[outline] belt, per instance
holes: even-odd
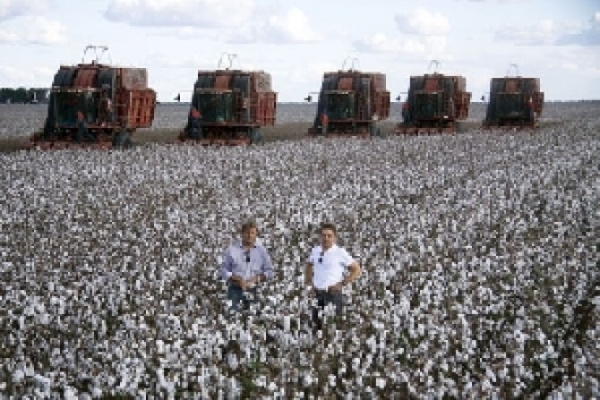
[[[315,293],[320,294],[333,293],[337,293],[340,291],[330,291],[329,288],[325,289],[320,289],[314,288]]]
[[[229,285],[234,288],[241,290],[244,290],[240,285],[236,283],[230,282]],[[256,289],[258,285],[256,284],[250,288],[245,289],[245,291],[251,291]]]

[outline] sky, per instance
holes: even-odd
[[[464,75],[473,100],[488,94],[490,78],[516,74],[527,77],[539,77],[546,100],[555,101],[600,99],[600,0],[369,0],[65,0],[0,0],[0,87],[49,87],[60,65],[71,65],[96,58],[93,50],[84,55],[86,45],[108,45],[108,52],[98,52],[99,61],[115,65],[147,68],[150,87],[157,91],[158,101],[170,101],[180,92],[183,100],[189,99],[198,71],[229,67],[246,70],[264,70],[272,75],[273,88],[281,102],[300,102],[311,92],[318,91],[324,72],[351,68],[368,72],[384,72],[392,99],[407,92],[410,76],[434,72]]]

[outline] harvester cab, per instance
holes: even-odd
[[[274,125],[276,108],[276,93],[271,90],[271,75],[263,71],[244,71],[240,69],[230,69],[234,60],[238,57],[234,54],[224,53],[219,61],[219,66],[217,70],[207,71],[198,71],[198,76],[192,94],[190,112],[187,125],[180,134],[179,138],[181,142],[192,140],[203,145],[239,145],[256,144],[262,142],[262,134],[260,128],[267,125]],[[221,68],[225,57],[229,64],[225,69]]]
[[[494,127],[527,128],[535,128],[542,111],[544,98],[544,93],[540,91],[540,82],[539,78],[525,78],[520,76],[517,64],[511,64],[504,78],[492,78],[490,85],[490,89],[489,100],[487,108],[486,117],[483,123],[483,127],[488,128]]]
[[[450,76],[436,72],[440,64],[437,60],[432,60],[429,66],[428,73],[422,76],[411,76],[409,88],[405,101],[402,105],[402,122],[397,125],[396,133],[403,134],[438,133],[446,132],[451,133],[456,133],[456,121],[467,118],[472,93],[466,91],[466,78],[459,76]],[[431,73],[432,66],[435,67]]]
[[[192,103],[193,107],[200,111],[202,119],[205,123],[229,123],[234,122],[234,102],[237,94],[230,90],[202,89],[198,89],[195,93]]]
[[[321,89],[318,95],[317,111],[313,125],[308,131],[309,136],[321,135],[330,136],[343,135],[341,136],[356,135],[365,137],[374,136],[381,136],[381,131],[377,122],[389,118],[390,95],[385,86],[386,78],[384,74],[362,72],[354,69],[354,63],[358,60],[353,58],[350,69],[344,70],[348,58],[344,63],[342,70],[335,72],[325,72],[323,79]],[[313,96],[309,95],[305,100],[311,101]]]
[[[356,104],[355,99],[356,95],[354,91],[342,90],[333,90],[325,92],[325,105],[324,107],[330,121],[345,121],[354,119],[356,115]]]
[[[156,93],[147,87],[147,74],[144,68],[123,68],[101,63],[101,58],[107,55],[108,47],[90,45],[85,48],[82,63],[71,66],[61,66],[55,75],[49,96],[48,111],[43,131],[35,134],[25,146],[27,148],[56,149],[68,147],[89,146],[104,148],[129,146],[135,129],[150,127],[153,120],[156,101]],[[95,51],[95,57],[90,61],[86,61],[86,55],[91,50]]]
[[[99,114],[98,107],[100,95],[98,90],[90,89],[57,88],[53,93],[54,106],[52,110],[54,113],[53,118],[58,126],[65,127],[75,127],[77,124],[77,113],[82,112],[86,121],[91,122],[96,120]]]
[[[196,84],[192,100],[192,106],[199,112],[204,123],[216,123],[221,124],[234,122],[235,106],[234,102],[240,97],[240,92],[239,88],[230,89],[225,85],[221,85],[213,87],[200,87]],[[223,53],[218,64],[218,69],[223,69],[224,64],[227,60],[228,64],[225,68],[226,71],[232,70],[234,60],[239,60],[237,54]]]

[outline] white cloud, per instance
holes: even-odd
[[[67,29],[61,22],[50,20],[44,17],[24,17],[26,20],[26,27],[23,32],[23,37],[26,42],[44,44],[53,44],[66,42],[66,33]]]
[[[447,42],[446,37],[442,36],[418,36],[398,38],[391,38],[381,32],[365,37],[354,42],[354,47],[357,51],[371,53],[398,53],[408,56],[429,56],[442,53],[445,50]]]
[[[200,55],[194,54],[183,55],[175,58],[171,56],[163,54],[149,54],[146,58],[146,62],[161,68],[176,69],[190,69],[194,70],[196,69],[213,68],[217,65],[215,60],[210,60]]]
[[[254,0],[121,0],[111,0],[104,14],[108,20],[139,26],[196,26],[205,27],[228,26],[237,26],[251,19],[255,7]]]
[[[307,43],[320,41],[322,38],[316,31],[311,28],[307,17],[304,12],[297,8],[292,8],[284,14],[280,15],[275,14],[270,16],[263,22],[246,30],[237,30],[230,35],[227,41],[234,43],[251,43],[258,42],[283,44],[290,43]]]
[[[33,14],[38,14],[44,12],[47,8],[47,0],[0,0],[0,21],[6,20],[15,17]]]
[[[372,35],[364,37],[355,41],[354,42],[354,46],[357,51],[366,52],[380,53],[391,52],[397,52],[402,49],[402,45],[400,40],[390,38],[384,33],[379,32]]]
[[[14,24],[8,24],[8,28],[4,30],[0,30],[0,43],[44,44],[45,45],[63,43],[67,41],[66,34],[67,28],[60,22],[37,16],[26,16],[16,19]]]
[[[553,49],[552,53],[545,56],[549,60],[547,66],[555,70],[564,69],[578,72],[574,76],[579,76],[583,79],[587,77],[594,78],[600,78],[600,58],[597,49],[583,46],[575,48],[561,47]],[[596,87],[596,90],[600,90],[600,80],[590,80],[587,85],[591,87]]]
[[[450,24],[447,18],[442,14],[438,12],[433,12],[423,9],[416,9],[408,12],[399,14],[395,16],[395,21],[398,28],[403,33],[423,35],[445,35],[450,29]]]
[[[496,31],[495,36],[496,40],[513,42],[518,45],[547,45],[553,43],[557,38],[560,29],[559,24],[551,20],[542,20],[536,24],[528,27],[516,26],[507,26]]]
[[[283,40],[285,42],[311,42],[318,41],[321,37],[310,27],[308,19],[302,11],[296,8],[291,8],[285,15],[281,16],[275,15],[270,17],[267,24],[267,29],[265,29],[265,36],[270,38],[275,41]]]
[[[567,32],[557,39],[556,44],[563,45],[599,46],[600,46],[600,12],[596,12],[589,21],[589,24],[584,25],[578,30],[574,32]]]
[[[15,33],[10,31],[4,30],[0,30],[0,43],[13,43],[18,41],[19,40],[19,36]]]
[[[496,40],[509,42],[519,45],[527,46],[548,45],[569,45],[600,46],[600,23],[598,20],[600,13],[596,13],[587,24],[576,21],[564,21],[542,20],[529,27],[517,26],[506,26],[496,31],[495,36]]]
[[[450,24],[446,16],[438,12],[431,12],[425,9],[419,8],[399,14],[394,17],[397,28],[406,35],[396,38],[391,38],[382,33],[378,33],[369,37],[365,37],[354,42],[355,48],[361,51],[368,52],[375,52],[398,53],[416,60],[428,59],[432,57],[437,58],[447,58],[444,53],[447,43],[446,35],[450,29]]]
[[[4,82],[4,86],[9,87],[18,87],[22,86],[27,87],[47,87],[51,81],[56,71],[45,67],[39,67],[31,69],[26,69],[11,67],[13,66],[0,65],[0,81]]]

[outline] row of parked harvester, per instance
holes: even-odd
[[[49,97],[48,111],[43,131],[34,134],[27,146],[45,149],[80,145],[104,147],[128,147],[136,129],[152,127],[156,102],[156,92],[148,87],[147,69],[118,67],[98,62],[98,50],[107,51],[106,47],[88,46],[84,52],[84,60],[88,50],[95,50],[96,59],[71,66],[61,66],[55,75]],[[216,70],[199,70],[193,89],[189,118],[179,136],[180,141],[195,141],[203,144],[239,145],[256,143],[261,140],[261,127],[275,124],[277,93],[272,90],[271,74],[263,71],[247,71],[231,69],[231,56],[228,68],[221,68],[222,57]],[[386,87],[386,74],[365,72],[344,66],[338,71],[325,73],[318,96],[316,115],[307,135],[351,135],[380,136],[379,122],[388,118],[390,113],[390,93]],[[466,91],[466,77],[446,75],[434,71],[420,76],[411,76],[409,88],[402,104],[402,120],[395,129],[396,134],[414,134],[448,132],[456,133],[456,122],[467,118],[472,94]],[[535,127],[542,111],[544,98],[538,78],[524,78],[516,73],[512,77],[492,78],[484,127]],[[306,100],[312,101],[310,93]]]

